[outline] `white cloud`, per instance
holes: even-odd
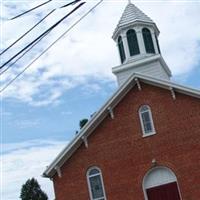
[[[54,103],[59,103],[63,93],[78,86],[86,86],[86,91],[89,83],[92,89],[97,90],[96,82],[93,87],[89,79],[94,78],[99,81],[103,81],[107,80],[114,81],[114,77],[111,72],[111,68],[119,64],[118,54],[115,43],[111,39],[112,33],[122,13],[127,1],[106,1],[93,12],[69,33],[63,40],[59,42],[46,54],[42,57],[21,77],[12,84],[3,94],[5,98],[9,97],[18,99],[35,106],[42,106]],[[161,31],[160,38],[160,43],[162,54],[172,71],[174,75],[183,75],[189,72],[199,63],[200,43],[200,30],[199,21],[200,15],[198,2],[164,1],[147,1],[143,2],[137,1],[136,5],[154,20]],[[11,79],[29,62],[31,57],[35,57],[38,51],[44,49],[72,24],[76,20],[97,1],[90,2],[74,15],[68,19],[54,31],[35,49],[35,53],[28,55],[16,68],[16,66],[2,77],[2,83]],[[4,37],[4,47],[11,43],[10,38],[15,39],[32,25],[39,19],[36,11],[31,14],[23,18],[23,22],[20,18],[12,23],[4,22],[2,27],[6,27]],[[67,13],[68,9],[59,10],[54,14],[23,43],[24,44],[32,39],[40,32],[37,31],[43,31]],[[10,17],[33,6],[30,2],[26,3],[15,3],[11,3],[17,7],[14,9],[5,7],[6,3],[3,8],[6,12],[4,16]],[[44,7],[50,9],[63,3],[58,4],[54,4]],[[44,15],[47,10],[41,8],[39,13]],[[13,33],[13,27],[17,30]],[[17,28],[23,26],[22,30]],[[22,23],[27,25],[22,26]]]
[[[26,181],[29,178],[35,177],[38,181],[42,188],[48,195],[50,200],[54,199],[53,189],[52,182],[48,179],[41,177],[41,175],[45,169],[45,166],[49,165],[50,163],[61,150],[68,142],[64,142],[49,140],[50,141],[35,140],[29,141],[19,143],[3,144],[2,148],[4,153],[1,155],[2,171],[1,169],[2,177],[2,184],[1,182],[2,195],[1,193],[2,198],[8,200],[19,199],[21,187]]]

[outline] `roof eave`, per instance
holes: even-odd
[[[110,107],[114,108],[120,101],[136,83],[135,80],[136,78],[145,83],[161,87],[162,88],[171,90],[169,89],[173,88],[176,91],[181,93],[195,97],[200,99],[200,90],[198,90],[187,87],[167,81],[168,80],[158,79],[141,74],[137,73],[133,73],[130,77],[113,95],[104,105],[91,119],[85,126],[82,130],[61,152],[44,172],[42,177],[46,177],[50,178],[53,177],[56,172],[55,167],[57,166],[61,167],[72,155],[76,150],[83,142],[81,138],[86,135],[87,136],[89,136],[94,130],[108,114],[108,108]]]
[[[43,175],[43,177],[51,178],[56,172],[55,167],[57,166],[61,167],[68,158],[70,158],[73,153],[76,149],[74,145],[78,142],[80,142],[80,144],[79,146],[83,143],[82,138],[82,137],[86,135],[88,137],[93,131],[101,122],[107,115],[109,113],[108,108],[110,107],[114,107],[121,99],[124,95],[117,99],[117,101],[115,101],[115,97],[119,95],[120,95],[121,91],[125,88],[126,85],[122,85],[104,105],[91,119],[83,128],[79,134],[64,148],[47,168],[44,172]]]
[[[157,79],[153,77],[152,77],[137,73],[138,78],[143,82],[149,84],[165,89],[169,89],[173,88],[176,91],[180,93],[194,97],[200,99],[200,90],[195,89],[178,84],[174,83],[173,82],[162,79]]]

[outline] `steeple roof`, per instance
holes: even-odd
[[[125,9],[122,15],[118,24],[118,28],[119,26],[123,26],[131,23],[134,21],[143,21],[147,22],[154,23],[151,19],[138,8],[133,4],[132,3],[128,3],[128,4]]]
[[[149,17],[133,4],[130,2],[129,2],[126,7],[124,11],[116,28],[113,34],[113,38],[114,38],[119,29],[120,29],[131,24],[135,22],[144,22],[154,24],[156,26],[152,19]]]

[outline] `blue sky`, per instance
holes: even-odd
[[[76,130],[79,131],[79,120],[85,118],[89,118],[96,111],[97,111],[113,92],[116,88],[116,84],[110,81],[106,83],[101,82],[93,80],[91,84],[98,84],[98,86],[94,92],[94,88],[91,92],[89,88],[85,88],[77,87],[63,94],[61,100],[59,104],[46,106],[42,107],[34,107],[16,100],[5,100],[3,103],[3,116],[2,120],[3,124],[3,143],[18,142],[35,139],[42,139],[69,140],[75,135]]]
[[[2,172],[3,178],[1,195],[8,200],[18,199],[21,185],[25,182],[27,178],[36,177],[51,199],[53,199],[53,189],[50,181],[40,177],[45,168],[65,145],[72,139],[79,127],[79,119],[87,118],[101,107],[117,88],[115,77],[111,72],[112,67],[119,65],[119,59],[116,46],[111,36],[127,2],[128,1],[107,1],[103,3],[53,48],[39,60],[7,89],[1,96],[1,128],[3,153],[1,159],[3,165]],[[199,21],[200,15],[199,11],[200,1],[135,1],[136,5],[155,21],[161,32],[159,38],[162,54],[173,73],[173,81],[191,87],[200,88],[200,30]],[[5,48],[23,33],[54,7],[63,6],[63,1],[54,1],[49,5],[42,8],[12,22],[5,20],[38,4],[38,2],[30,1],[6,1],[1,2],[2,17],[1,44],[1,49]],[[44,49],[85,12],[98,1],[90,1],[70,19],[65,21],[31,52],[0,79],[1,87],[28,64],[40,51]],[[7,59],[38,34],[47,28],[68,12],[71,8],[58,11],[47,20],[16,47],[3,56],[1,62]]]

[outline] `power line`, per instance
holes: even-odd
[[[47,1],[41,4],[26,11],[10,19],[11,20],[15,19],[21,16],[34,10],[52,1],[53,0],[48,0],[50,1]]]
[[[45,31],[39,36],[26,46],[16,54],[13,56],[2,65],[0,66],[0,70],[1,69],[10,62],[24,51],[31,46],[36,42],[42,37],[45,35],[46,35],[51,31],[57,26],[66,18],[69,16],[78,9],[84,4],[86,3],[84,2],[82,2],[66,15],[53,25]]]
[[[18,61],[26,54],[37,44],[47,35],[45,35],[42,37],[36,42],[32,45],[19,57],[7,67],[7,68],[0,72],[0,76],[3,74],[10,68]]]
[[[1,93],[7,88],[20,76],[35,62],[43,55],[63,37],[72,29],[81,21],[91,12],[104,1],[102,0],[101,0],[97,3],[88,11],[80,18],[62,34],[50,45],[40,54],[34,59],[33,59],[31,63],[30,63],[18,74],[10,81],[0,90],[0,94]]]
[[[4,50],[0,53],[0,55],[1,55],[7,51],[8,50],[14,45],[18,42],[24,37],[37,26],[49,16],[56,10],[54,9],[51,11],[46,15],[38,22],[25,33],[21,36],[14,42],[10,45]]]
[[[48,33],[44,35],[40,38],[39,39],[38,41],[33,44],[19,57],[5,69],[4,70],[0,72],[0,76],[3,74],[10,68],[18,61],[26,54],[37,44],[46,36],[49,32]],[[63,8],[70,5],[77,3],[78,1],[82,1],[80,0],[76,0],[72,2],[65,5],[59,8]]]
[[[18,42],[30,32],[36,27],[49,16],[56,10],[58,9],[54,9],[51,11],[46,15],[38,22],[25,33],[21,36],[14,42],[10,45],[4,50],[0,53],[0,55],[1,55],[7,51],[8,50],[14,45]],[[63,6],[59,7],[59,9],[61,9],[67,7],[67,6],[75,4],[79,2],[80,1],[82,0],[75,0]]]
[[[72,5],[77,3],[82,0],[74,0],[74,1],[69,3],[65,5],[60,7],[60,8],[64,8],[70,5]]]

